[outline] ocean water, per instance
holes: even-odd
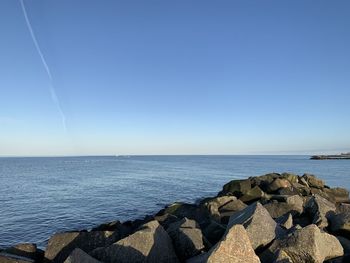
[[[325,180],[328,185],[344,187],[350,190],[350,160],[325,160],[321,161],[309,160],[307,156],[122,156],[118,157],[72,157],[38,158],[0,158],[0,248],[22,242],[35,242],[41,247],[45,247],[48,239],[53,233],[69,230],[89,228],[108,221],[134,219],[157,212],[165,205],[176,201],[193,202],[198,198],[212,196],[221,190],[222,185],[231,180],[273,172],[312,173]]]

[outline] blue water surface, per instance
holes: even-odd
[[[309,160],[309,156],[118,156],[110,157],[69,157],[25,158],[0,158],[0,247],[22,242],[36,242],[40,247],[44,247],[48,239],[53,233],[68,230],[90,228],[104,222],[115,220],[135,219],[158,211],[166,204],[176,201],[193,202],[198,198],[215,195],[221,188],[223,184],[231,180],[273,172],[312,173],[325,180],[328,185],[344,187],[350,190],[350,160],[325,160],[319,161]]]

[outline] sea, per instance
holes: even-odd
[[[0,247],[6,247],[17,243],[30,242],[35,243],[43,249],[46,245],[49,237],[57,232],[76,230],[89,229],[102,223],[117,220],[123,221],[140,218],[148,214],[154,214],[166,205],[176,201],[183,202],[194,202],[201,198],[216,195],[227,181],[261,175],[272,172],[290,172],[298,174],[311,173],[325,180],[327,184],[332,187],[338,186],[350,189],[350,160],[309,160],[309,156],[295,155],[282,156],[251,155],[207,156],[122,156],[78,157],[52,157],[0,158]]]

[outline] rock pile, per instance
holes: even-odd
[[[46,250],[42,251],[33,244],[20,244],[6,249],[0,252],[0,263],[127,263],[131,262],[164,263],[180,262],[197,263],[211,262],[216,263],[299,263],[306,262],[315,263],[324,262],[333,263],[350,262],[350,206],[349,193],[346,189],[329,187],[321,180],[310,174],[300,176],[289,173],[272,173],[261,176],[249,178],[245,180],[234,180],[225,184],[217,196],[203,199],[195,204],[177,203],[171,204],[152,216],[147,216],[141,220],[129,221],[122,223],[118,221],[103,224],[89,231],[64,232],[53,235],[49,240]]]

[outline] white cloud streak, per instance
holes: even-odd
[[[23,0],[19,0],[21,5],[26,24],[31,36],[32,40],[34,44],[38,54],[44,67],[50,81],[49,89],[50,91],[51,98],[57,109],[61,117],[62,121],[63,128],[65,132],[67,131],[66,120],[66,118],[61,106],[58,98],[56,92],[53,82],[52,74],[39,45],[37,39],[35,35],[32,27],[26,10],[25,5]]]

